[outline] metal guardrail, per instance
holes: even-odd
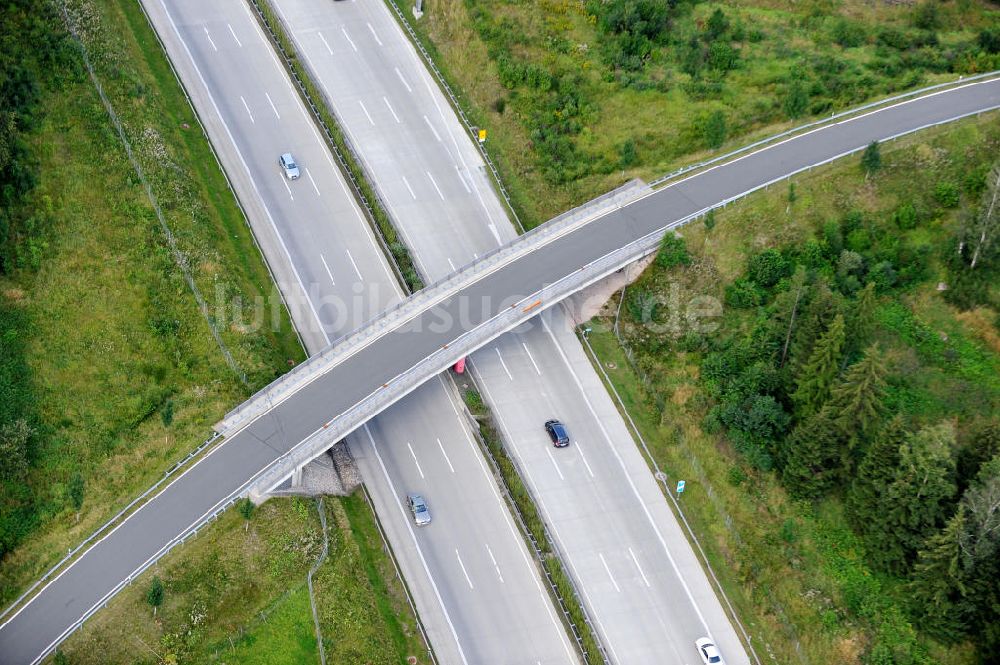
[[[655,250],[665,232],[699,218],[713,209],[724,206],[800,173],[863,150],[865,146],[859,146],[772,179],[670,223],[599,258],[519,301],[539,301],[542,305],[527,312],[518,307],[507,308],[400,373],[383,386],[326,424],[321,430],[325,437],[341,437],[413,390],[429,377],[498,336],[602,277]],[[386,333],[401,319],[408,320],[453,295],[458,288],[502,263],[509,263],[572,225],[582,224],[592,215],[581,218],[573,216],[559,223],[540,226],[506,246],[499,248],[481,261],[461,269],[434,286],[399,304],[395,308],[316,356],[317,364],[307,368],[306,383],[319,374],[335,367],[342,354],[355,352],[374,336]],[[279,457],[259,486],[279,480],[322,451],[313,451],[313,437],[309,437]],[[274,402],[265,389],[263,398],[257,398],[252,405],[256,413],[242,412],[236,422],[246,423],[273,406]],[[887,141],[929,127],[952,122],[964,117],[982,114],[983,109],[918,127],[883,138]],[[287,376],[278,381],[282,399],[289,397],[288,388],[296,381],[301,385],[302,377]]]
[[[384,548],[393,566],[396,576],[400,583],[425,645],[430,662],[437,665],[438,661],[412,597],[411,593],[399,567],[397,559],[382,525],[369,492],[366,485],[362,482],[361,487],[362,493],[372,514],[374,523],[382,540]]]
[[[482,433],[478,419],[471,411],[463,399],[459,399],[473,434],[487,460],[508,507],[518,524],[522,535],[532,549],[537,563],[548,585],[550,594],[556,601],[580,653],[587,664],[591,662],[579,629],[571,616],[565,600],[560,594],[557,584],[544,564],[545,554],[528,525],[493,454]],[[611,664],[586,607],[582,602],[580,594],[572,575],[567,574],[566,578],[570,585],[576,604],[580,609],[599,649],[601,661],[607,665]],[[559,550],[544,520],[540,520],[543,535],[553,551]],[[525,477],[516,459],[507,455],[519,478]],[[493,421],[492,413],[487,412],[487,418]],[[565,558],[559,555],[560,562]]]
[[[453,109],[469,133],[481,156],[493,175],[494,181],[516,224],[519,231],[523,234],[525,229],[514,207],[508,192],[492,159],[482,143],[478,139],[474,126],[470,122],[456,96],[442,73],[439,69],[406,17],[394,0],[386,0],[387,4],[391,7],[409,36],[412,43],[421,55],[427,66],[435,76],[441,88],[445,93]]]
[[[339,162],[341,172],[349,181],[356,200],[360,202],[367,214],[366,218],[384,254],[392,265],[393,271],[402,289],[409,294],[410,288],[401,267],[386,241],[385,237],[377,221],[375,209],[363,191],[361,184],[355,176],[347,159],[337,144],[331,129],[323,119],[321,111],[312,98],[304,82],[300,77],[292,64],[295,55],[287,53],[281,40],[265,14],[261,5],[264,0],[249,0],[255,11],[260,22],[271,39],[271,43],[279,52],[286,70],[298,88],[301,97],[309,108],[315,121],[322,130],[328,146]],[[350,154],[352,160],[359,166],[362,162],[351,144],[345,137],[344,144]],[[384,211],[388,209],[375,187],[370,189],[376,205]],[[325,108],[336,118],[332,105],[326,101]],[[320,86],[315,86],[318,92]]]
[[[449,297],[461,286],[472,282],[480,276],[531,252],[554,236],[587,221],[619,208],[648,190],[634,181],[603,196],[591,203],[574,209],[485,254],[479,259],[460,268],[406,299],[399,302],[365,324],[335,341],[329,346],[261,390],[215,425],[215,430],[221,434],[226,435],[246,424],[289,397],[316,377],[332,369],[354,350],[361,348],[372,339],[421,314]]]
[[[678,500],[670,490],[668,474],[662,470],[647,444],[640,430],[633,419],[617,389],[592,346],[586,334],[579,334],[578,336],[589,353],[593,365],[597,367],[604,381],[625,417],[634,435],[638,440],[648,462],[654,472],[654,476],[663,493],[673,506],[685,528],[688,538],[695,544],[702,565],[707,570],[716,590],[725,603],[725,610],[729,617],[739,628],[740,634],[756,665],[763,665],[753,646],[751,637],[744,626],[716,574],[696,534],[687,519]]]
[[[926,87],[897,95],[833,114],[789,129],[740,147],[725,154],[677,169],[650,182],[649,186],[654,189],[679,176],[722,162],[785,138],[794,136],[804,131],[829,124],[836,121],[849,118],[865,111],[892,104],[906,99],[919,97],[933,91],[967,84],[971,82],[1000,76],[1000,70],[998,70]]]
[[[358,425],[346,426],[351,422],[359,424],[409,392],[430,376],[451,364],[447,351],[456,359],[465,355],[516,325],[527,319],[572,293],[638,258],[654,251],[665,232],[700,218],[710,210],[727,205],[752,193],[805,171],[862,150],[858,147],[786,174],[675,221],[599,258],[529,297],[543,299],[546,305],[540,309],[533,309],[527,317],[521,309],[508,309],[460,337],[446,349],[439,350],[399,375],[395,383],[396,396],[387,399],[385,390],[381,391],[380,400],[365,399],[330,422],[344,431],[341,438]],[[284,468],[293,468],[298,463],[288,464],[292,458],[308,458],[310,437],[283,455],[267,470],[260,472],[216,504],[215,508],[172,539],[147,561],[118,584],[59,637],[48,650],[33,662],[39,662],[51,653],[60,642],[77,629],[113,596],[179,543],[183,542],[207,523],[216,518],[265,476],[288,475]],[[541,240],[595,215],[580,213],[580,218],[574,215],[551,227],[548,223],[534,229],[518,240]],[[480,274],[481,261],[464,268],[436,283],[431,288],[457,283],[465,272]],[[891,140],[910,133],[996,109],[990,108],[907,130],[883,139]],[[340,345],[366,331],[362,330],[349,334],[320,354],[328,365],[323,371],[332,366],[329,355],[337,352]],[[515,252],[505,245],[490,254],[491,265],[495,265],[505,258],[510,259]],[[417,299],[430,288],[393,307],[397,321],[401,316],[399,311]],[[224,429],[190,454],[189,458],[194,456],[224,433]],[[134,505],[166,481],[166,476],[130,505]],[[258,401],[264,393],[282,382],[284,378],[273,383],[255,396]],[[167,472],[168,476],[183,465],[183,461]],[[95,532],[86,542],[91,542],[99,533]],[[376,332],[386,331],[384,322]],[[43,580],[39,580],[31,589],[36,589]],[[609,201],[617,203],[612,195]],[[12,605],[3,614],[11,612]]]

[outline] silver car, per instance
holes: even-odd
[[[291,180],[298,179],[300,175],[299,169],[291,153],[284,153],[279,158],[279,163],[286,177]]]
[[[431,516],[426,503],[422,496],[415,494],[408,494],[407,498],[407,502],[417,526],[425,526],[431,523]]]

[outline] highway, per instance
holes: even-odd
[[[549,311],[546,325],[506,335],[472,356],[470,365],[524,478],[582,595],[610,658],[617,663],[686,663],[697,657],[693,641],[711,633],[732,664],[750,661],[623,421],[572,332],[572,324],[561,307]],[[360,157],[426,279],[437,280],[516,235],[490,182],[480,155],[425,66],[384,3],[317,3],[306,0],[274,0],[274,6]],[[571,448],[554,452],[541,425],[554,416],[566,422],[574,439]]]
[[[404,328],[378,338],[270,413],[238,433],[173,482],[167,489],[95,546],[0,629],[0,652],[6,662],[30,662],[87,609],[99,604],[120,579],[160,551],[177,534],[246,485],[245,481],[271,464],[278,454],[320,427],[325,419],[368,397],[377,386],[390,382],[400,371],[459,336],[460,330],[435,331],[423,321],[410,321]],[[1000,105],[1000,85],[995,81],[945,92],[815,131],[691,177],[553,240],[533,253],[488,274],[425,316],[436,321],[441,313],[455,313],[463,299],[479,302],[485,297],[531,293],[619,246],[711,205],[880,138]],[[619,562],[606,558],[610,577],[618,583]],[[496,313],[494,307],[471,321],[473,326]],[[569,423],[578,440],[582,430]],[[640,566],[643,552],[636,550]]]
[[[212,139],[310,354],[403,297],[387,263],[332,157],[246,3],[236,0],[214,3],[150,0],[144,4]],[[498,662],[496,654],[506,654],[513,662],[576,663],[576,655],[543,587],[538,572],[506,508],[448,384],[439,382],[425,387],[369,424],[354,450],[364,468],[363,473],[436,653],[442,662]],[[0,662],[31,662],[99,597],[160,549],[219,501],[210,494],[221,487],[236,489],[239,483],[212,488],[221,471],[213,466],[216,457],[235,463],[233,481],[275,450],[234,440],[215,453],[84,556],[0,630]],[[415,531],[401,501],[408,491],[422,492],[429,500],[434,518],[432,527]],[[277,164],[277,155],[291,150],[303,173],[298,181],[286,181]],[[188,490],[194,512],[182,511],[160,520]],[[287,447],[299,440],[284,439]],[[94,595],[80,594],[81,586]]]

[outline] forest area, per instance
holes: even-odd
[[[654,263],[626,295],[621,335],[670,442],[684,437],[733,451],[724,482],[744,500],[774,483],[782,499],[762,510],[779,516],[785,501],[806,507],[817,543],[843,526],[853,534],[867,573],[830,572],[832,604],[841,621],[866,623],[867,643],[859,658],[864,663],[930,663],[951,646],[929,648],[926,638],[940,645],[963,645],[976,651],[976,662],[996,662],[1000,639],[1000,248],[1000,129],[994,116],[971,128],[955,129],[889,152],[877,143],[832,172],[792,182],[784,193],[707,217],[693,228],[666,237]],[[706,332],[686,326],[671,330],[672,290],[680,288],[681,300],[694,294],[715,294],[725,311],[718,330]],[[801,516],[775,525],[789,550],[799,549],[793,526]],[[679,430],[664,424],[680,412],[688,425]],[[760,551],[738,567],[765,565]],[[810,556],[799,551],[791,564]]]

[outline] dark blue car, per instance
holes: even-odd
[[[554,446],[558,448],[568,446],[570,442],[567,430],[563,424],[557,420],[548,420],[544,426]]]

